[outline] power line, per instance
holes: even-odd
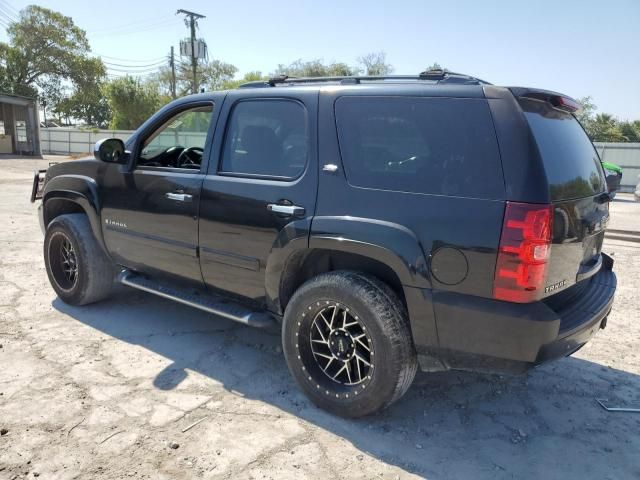
[[[166,58],[161,59],[163,60],[150,64],[144,65],[122,64],[108,62],[103,60],[103,63],[108,66],[122,67],[136,69],[142,69],[152,67],[157,67],[165,64],[166,62]]]
[[[17,10],[4,0],[0,0],[0,5],[3,5],[5,9],[6,10],[10,13],[15,16],[19,16],[19,11]]]
[[[134,63],[138,64],[139,63],[151,62],[156,63],[167,58],[164,56],[148,59],[129,59],[118,57],[112,57],[107,55],[103,55],[94,52],[94,54],[106,59],[125,62]]]
[[[150,68],[142,69],[132,69],[134,70],[128,69],[124,69],[112,67],[107,67],[108,72],[109,71],[117,72],[130,73],[148,73],[158,71],[161,65],[158,65],[158,66]]]
[[[14,17],[6,13],[7,12],[3,10],[1,6],[0,7],[0,16],[3,17],[4,20],[9,22],[10,23],[16,23],[17,21],[18,20]]]

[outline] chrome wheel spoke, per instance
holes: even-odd
[[[371,351],[370,347],[361,340],[364,336],[366,339],[366,335],[365,334],[361,334],[353,339],[369,352]]]
[[[338,376],[343,370],[347,369],[346,362],[337,372],[333,377],[331,378],[335,380]]]
[[[370,367],[371,365],[372,364],[368,362],[358,354],[356,352],[355,356],[356,360],[365,364],[366,366]]]
[[[326,326],[329,331],[331,330],[331,326],[330,324],[324,316],[322,311],[319,315],[321,319],[322,319]]]
[[[315,326],[318,332],[319,333],[323,343],[328,343],[325,337],[317,323],[314,322],[314,326]],[[325,318],[323,317],[322,317],[323,319]]]
[[[319,369],[332,381],[345,386],[356,386],[371,377],[370,372],[373,368],[373,349],[370,338],[363,323],[346,307],[340,304],[327,302],[327,305],[316,314],[311,325],[310,338],[311,352]]]
[[[353,384],[353,382],[351,376],[351,367],[350,360],[348,361],[346,361],[345,364],[347,374],[348,382],[349,384]]]
[[[333,324],[338,311],[338,307],[337,303],[334,307],[329,326],[330,329],[333,329]]]

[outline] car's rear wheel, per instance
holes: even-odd
[[[92,303],[106,298],[111,293],[115,271],[114,267],[94,237],[88,218],[82,214],[66,214],[55,218],[49,225],[45,234],[44,247],[45,264],[48,277],[53,288],[61,300],[71,305],[82,305]]]
[[[308,281],[296,292],[286,308],[283,324],[283,348],[289,368],[298,384],[315,404],[337,415],[348,417],[358,417],[373,413],[390,405],[406,392],[416,373],[417,363],[406,312],[402,303],[391,289],[377,279],[357,272],[339,271],[320,275]]]

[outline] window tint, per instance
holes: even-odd
[[[341,153],[349,182],[356,186],[409,192],[498,199],[505,196],[498,148],[492,121],[486,101],[477,99],[426,98],[406,97],[341,97],[336,103],[336,115]]]
[[[296,102],[285,100],[252,100],[240,102],[234,107],[227,128],[220,171],[228,173],[294,178],[301,174],[306,165],[309,148],[309,139],[306,112],[303,106]]]
[[[552,200],[559,200],[584,197],[598,194],[604,191],[605,182],[597,153],[593,145],[577,120],[570,114],[552,108],[544,102],[522,100],[521,104],[536,141],[545,169],[550,188]]]

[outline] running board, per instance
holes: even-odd
[[[241,305],[207,293],[203,294],[191,293],[168,286],[129,271],[125,270],[118,275],[118,281],[124,285],[163,297],[240,323],[257,328],[268,328],[274,326],[275,322],[272,316],[265,312],[255,311]]]

